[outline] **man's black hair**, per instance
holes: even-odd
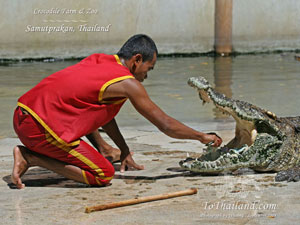
[[[154,41],[148,36],[143,34],[137,34],[128,39],[125,43],[121,48],[117,54],[118,56],[123,58],[126,60],[130,59],[133,56],[137,54],[141,54],[143,59],[143,62],[148,61],[152,61],[154,54],[154,53],[158,54],[158,51]]]

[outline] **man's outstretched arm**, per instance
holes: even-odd
[[[135,108],[141,114],[157,127],[160,130],[167,135],[174,138],[183,139],[189,139],[198,140],[205,144],[212,142],[214,143],[214,146],[219,146],[222,142],[221,138],[214,134],[208,134],[197,131],[185,125],[164,113],[149,97],[146,91],[143,86],[138,81],[131,79],[121,82],[120,86],[126,87],[124,90],[126,97],[128,97]]]

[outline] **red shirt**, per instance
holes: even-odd
[[[122,80],[135,78],[128,69],[122,65],[117,55],[93,54],[75,65],[70,66],[47,77],[29,91],[19,98],[18,105],[28,111],[55,139],[61,143],[73,146],[79,143],[78,139],[83,136],[88,134],[109,122],[117,115],[126,98],[113,99],[110,101],[103,101],[102,96],[106,88],[111,84]]]

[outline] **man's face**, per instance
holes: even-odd
[[[154,53],[153,58],[151,61],[144,61],[143,63],[142,59],[136,59],[134,63],[135,67],[134,71],[133,72],[134,77],[139,81],[142,82],[147,78],[147,72],[153,69],[157,58],[156,53]]]

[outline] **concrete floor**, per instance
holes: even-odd
[[[188,151],[191,156],[198,154],[204,146],[195,141],[172,139],[152,129],[144,129],[138,130],[131,128],[126,128],[121,130],[134,153],[135,161],[146,166],[144,171],[128,171],[121,175],[117,170],[111,186],[103,188],[92,188],[66,179],[47,170],[37,167],[32,168],[22,177],[27,187],[23,190],[11,189],[9,184],[11,169],[13,164],[12,149],[19,141],[15,138],[0,139],[0,157],[1,165],[0,174],[1,178],[0,183],[0,224],[15,224],[19,225],[34,224],[134,224],[300,224],[300,206],[299,183],[274,182],[275,174],[269,173],[257,174],[249,170],[240,171],[234,175],[204,176],[192,174],[179,168],[178,162],[186,157]],[[86,206],[89,206],[140,197],[184,190],[195,186],[199,192],[195,195],[187,196],[101,211],[88,214],[84,212]],[[228,141],[233,134],[232,129],[217,132],[223,137],[224,142]],[[115,164],[116,171],[120,166]]]

